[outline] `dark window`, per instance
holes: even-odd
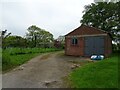
[[[74,44],[74,45],[78,44],[78,39],[76,38],[72,38],[72,44]]]

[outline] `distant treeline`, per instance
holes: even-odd
[[[27,32],[25,36],[26,37],[23,37],[15,35],[14,36],[10,34],[12,33],[7,33],[7,30],[1,31],[1,37],[2,41],[1,44],[2,48],[17,47],[25,48],[28,47],[32,48],[34,47],[47,48],[58,47],[56,48],[63,46],[61,47],[65,46],[60,44],[65,44],[64,43],[63,38],[62,41],[58,41],[59,43],[59,44],[55,42],[57,41],[55,39],[54,41],[53,35],[49,32],[34,25],[33,25],[29,27],[28,26]]]

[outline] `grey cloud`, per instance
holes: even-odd
[[[27,28],[31,25],[33,24],[39,26],[39,27],[49,31],[53,34],[56,39],[59,35],[62,35],[67,34],[67,33],[75,28],[77,28],[80,24],[80,22],[79,22],[82,17],[82,12],[84,9],[84,5],[85,5],[89,4],[93,2],[93,0],[83,0],[85,1],[77,0],[38,0],[21,0],[23,1],[17,0],[12,0],[15,2],[10,2],[7,0],[3,2],[2,3],[2,23],[0,21],[0,25],[2,24],[2,29],[6,29],[5,28],[12,32],[14,34],[24,36]]]

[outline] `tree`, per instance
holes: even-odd
[[[1,31],[0,34],[0,46],[2,46],[2,48],[5,48],[5,44],[4,46],[5,42],[6,44],[5,39],[9,36],[10,36],[11,33],[7,33],[7,30],[3,30],[5,31]]]
[[[4,39],[8,37],[11,33],[8,33],[7,35],[7,30],[5,30],[1,32],[1,36],[3,40]]]
[[[26,40],[27,39],[25,39],[20,36],[7,36],[9,37],[5,38],[5,42],[4,46],[7,47],[27,47]]]
[[[85,10],[83,12],[84,14],[82,18],[84,18],[81,21],[81,23],[86,25],[91,26],[98,28],[99,28],[108,32],[112,35],[113,39],[112,37],[113,41],[118,42],[120,41],[119,38],[120,40],[119,36],[120,38],[120,2],[113,3],[111,2],[96,2],[98,3],[93,3],[90,5],[85,6]]]
[[[35,47],[36,45],[36,34],[39,29],[40,31],[40,28],[35,26],[36,25],[31,25],[33,26],[28,27],[27,31],[28,29],[28,33],[26,33],[26,37],[29,43],[30,47]]]
[[[54,46],[58,48],[64,48],[65,46],[65,36],[60,36],[55,40],[54,41]]]
[[[43,47],[41,46],[45,47],[49,47],[49,45],[53,40],[53,35],[49,32],[34,25],[30,26],[27,30],[29,31],[26,33],[26,37],[28,41],[30,46],[33,47]]]

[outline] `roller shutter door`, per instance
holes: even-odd
[[[103,54],[104,54],[104,36],[93,36],[91,37],[85,37],[85,56],[90,56],[94,54],[98,55]]]

